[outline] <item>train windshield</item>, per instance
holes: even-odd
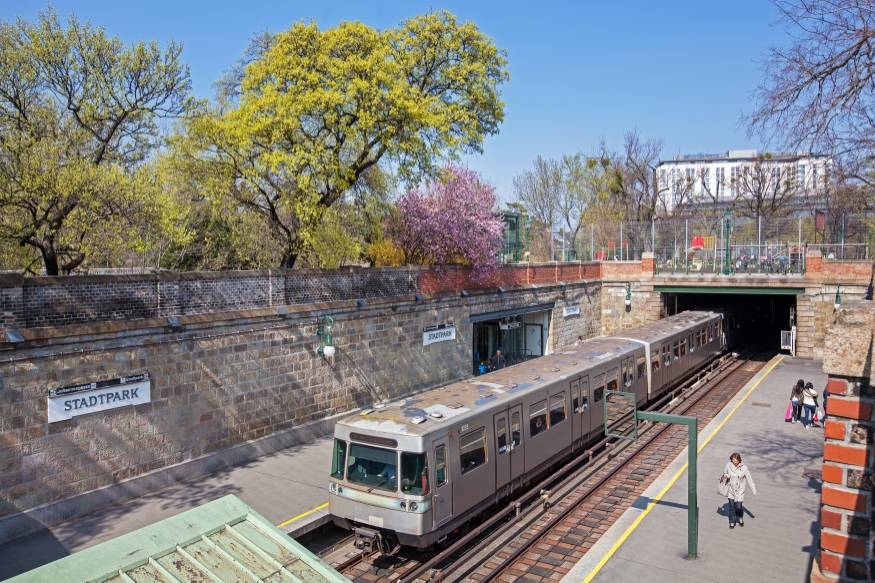
[[[406,494],[413,495],[424,495],[428,493],[428,478],[427,457],[425,453],[401,453],[401,491]]]
[[[397,456],[395,451],[352,443],[349,448],[349,455],[347,459],[347,481],[387,491],[397,491]]]

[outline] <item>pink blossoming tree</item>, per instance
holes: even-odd
[[[433,263],[441,273],[446,265],[454,263],[471,265],[474,279],[485,279],[498,265],[498,253],[503,245],[504,223],[499,211],[494,187],[484,182],[478,174],[465,167],[450,165],[443,169],[441,175],[424,189],[412,189],[405,193],[397,203],[398,217],[392,229],[392,234],[396,244],[404,253],[406,262],[422,264]]]

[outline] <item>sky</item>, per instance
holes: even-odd
[[[105,26],[108,33],[128,42],[155,39],[163,43],[171,38],[184,43],[183,59],[190,67],[194,91],[198,97],[212,97],[212,84],[241,56],[253,34],[266,29],[278,33],[297,21],[314,19],[324,29],[346,20],[357,20],[379,29],[387,29],[414,15],[442,8],[473,22],[507,52],[510,81],[501,87],[506,116],[498,134],[486,139],[483,155],[466,156],[465,162],[495,186],[502,201],[513,200],[512,177],[530,168],[536,156],[555,158],[579,152],[590,154],[603,137],[609,147],[620,149],[625,132],[636,129],[642,138],[663,141],[662,159],[698,152],[723,153],[730,149],[765,149],[758,139],[748,137],[739,117],[753,108],[752,94],[761,78],[760,64],[769,46],[786,44],[789,40],[786,30],[776,24],[779,14],[768,0],[633,0],[553,2],[421,0],[393,1],[299,1],[155,0],[137,3],[101,0],[56,0],[52,4],[62,18],[74,12],[78,19]],[[9,20],[19,16],[33,21],[47,3],[28,0],[1,0],[0,19]]]

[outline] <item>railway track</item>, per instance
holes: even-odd
[[[503,582],[524,577],[528,580],[546,579],[556,573],[564,574],[641,494],[687,444],[686,428],[645,422],[638,425],[639,439],[637,443],[617,438],[605,438],[514,500],[485,517],[467,532],[459,532],[445,549],[420,550],[405,547],[390,555],[364,555],[351,547],[351,541],[323,558],[353,582],[411,583],[418,581],[489,581],[500,576]],[[761,351],[763,347],[754,347],[736,358],[724,357],[660,399],[649,410],[686,415],[696,415],[702,428],[768,360]],[[616,406],[609,414],[613,434],[630,435],[634,429],[631,414]]]

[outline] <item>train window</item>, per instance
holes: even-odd
[[[511,436],[513,448],[519,445],[521,440],[521,423],[520,418],[521,416],[519,412],[514,412],[511,417]]]
[[[680,356],[685,356],[687,352],[687,339],[683,339],[680,343]]]
[[[424,495],[428,493],[428,478],[427,457],[425,453],[401,453],[401,489],[402,493],[413,495]]]
[[[653,372],[660,370],[660,355],[658,350],[651,355],[651,368]]]
[[[594,390],[593,395],[594,399],[594,403],[602,402],[604,395],[604,376],[605,375],[601,374],[594,377]]]
[[[461,473],[465,474],[474,469],[486,463],[486,432],[484,427],[463,435],[460,438],[460,457]]]
[[[607,376],[607,390],[612,391],[618,390],[618,379],[617,375],[619,369],[615,368],[608,371]]]
[[[627,370],[626,362],[625,359],[622,363],[622,382],[624,387],[629,385],[628,381]]]
[[[435,450],[436,487],[440,487],[447,483],[446,453],[446,449],[445,445],[440,445]]]
[[[671,362],[669,351],[669,345],[667,344],[662,347],[663,361],[663,365],[666,366],[670,366]]]
[[[564,393],[551,396],[550,399],[549,426],[552,427],[560,423],[566,419],[566,402]]]
[[[332,459],[331,477],[343,479],[344,475],[346,452],[346,442],[342,440],[336,439],[334,441],[334,451]]]
[[[588,382],[584,381],[581,385],[581,406],[579,410],[582,413],[588,409]]]
[[[530,406],[530,434],[533,437],[543,432],[547,429],[547,421],[546,416],[547,402],[545,399]]]
[[[397,457],[395,451],[389,450],[353,443],[350,447],[347,462],[347,480],[353,483],[361,484],[382,490],[397,491]]]
[[[639,379],[644,378],[645,374],[646,361],[644,356],[639,356],[637,359],[637,378]]]
[[[673,344],[673,354],[674,360],[678,360],[680,356],[679,342],[675,341]]]
[[[496,432],[498,451],[499,455],[505,453],[507,449],[507,436],[506,419],[502,418],[497,421],[496,428]]]

